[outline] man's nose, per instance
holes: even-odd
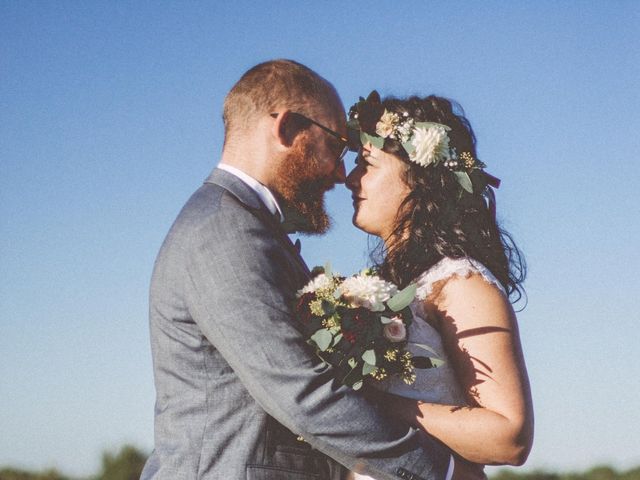
[[[356,172],[357,168],[354,168],[347,176],[345,180],[346,187],[352,191],[356,191],[355,190],[357,186]]]
[[[335,183],[341,183],[339,184],[345,183],[346,179],[346,171],[345,166],[343,161],[341,160],[339,164],[335,170],[334,179]]]

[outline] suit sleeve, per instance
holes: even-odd
[[[418,479],[445,479],[450,453],[437,442],[416,430],[380,415],[370,403],[347,387],[336,385],[331,367],[322,364],[307,344],[296,326],[291,307],[292,294],[291,279],[287,277],[286,254],[281,244],[253,214],[243,208],[228,209],[217,212],[232,212],[227,219],[222,213],[209,217],[190,232],[186,266],[190,283],[188,307],[194,320],[208,339],[222,354],[251,394],[265,411],[293,432],[300,435],[315,448],[348,467],[380,479],[408,478],[410,472]]]

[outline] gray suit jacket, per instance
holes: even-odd
[[[156,390],[155,425],[155,448],[143,471],[142,479],[272,480],[285,479],[305,480],[338,479],[343,468],[331,458],[352,469],[358,468],[379,479],[413,478],[444,479],[449,453],[436,442],[398,422],[385,419],[362,396],[334,382],[332,368],[323,365],[306,342],[291,309],[294,293],[308,281],[308,270],[278,222],[274,220],[253,190],[233,175],[217,168],[183,208],[163,244],[154,267],[150,295],[150,328]]]

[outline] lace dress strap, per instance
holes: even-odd
[[[506,297],[506,291],[499,281],[491,272],[491,271],[480,262],[471,258],[462,258],[454,259],[445,257],[432,267],[421,275],[416,280],[417,290],[416,299],[423,300],[431,294],[436,283],[454,276],[466,277],[472,274],[479,274],[487,282],[495,285]]]

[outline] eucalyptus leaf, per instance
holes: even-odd
[[[437,356],[438,355],[437,352],[430,347],[426,345],[418,343],[411,343],[411,345],[416,346],[425,350]]]
[[[377,370],[377,367],[373,365],[371,365],[365,362],[362,368],[362,372],[363,376],[365,376],[369,375]]]
[[[355,368],[357,364],[357,360],[356,362],[355,358],[352,357],[348,359],[348,364],[351,368]]]
[[[470,193],[473,193],[473,186],[471,180],[469,176],[466,172],[454,171],[456,172],[453,172],[456,176],[459,183],[462,187],[465,190]]]
[[[363,382],[364,381],[360,380],[358,381],[352,385],[353,390],[358,390],[363,387]]]
[[[410,305],[415,297],[417,289],[416,285],[412,283],[399,292],[390,299],[387,303],[388,306],[392,311],[397,312],[401,310]]]
[[[364,352],[361,357],[363,361],[371,365],[375,366],[376,364],[376,357],[375,352],[373,349],[369,349]]]
[[[415,147],[412,143],[413,142],[410,141],[402,143],[402,145],[404,149],[407,153],[408,155],[412,155],[416,148]]]
[[[383,149],[385,140],[384,138],[375,136],[376,137],[372,137],[374,141],[372,143],[373,147],[380,149]]]
[[[383,149],[385,139],[381,137],[372,135],[366,133],[361,131],[360,138],[362,145],[369,143],[374,147],[379,149]]]
[[[336,346],[342,339],[344,334],[340,333],[333,338],[333,346]]]
[[[432,363],[435,368],[439,367],[445,364],[446,363],[444,360],[432,357],[430,357],[430,359]]]
[[[392,319],[388,317],[382,316],[380,318],[381,323],[386,325],[392,322]]]
[[[333,274],[330,261],[327,261],[324,266],[324,274],[328,277],[332,277],[333,275]]]
[[[330,346],[332,341],[332,337],[331,333],[327,330],[323,328],[317,331],[310,337],[316,344],[318,348],[322,351],[326,351]]]

